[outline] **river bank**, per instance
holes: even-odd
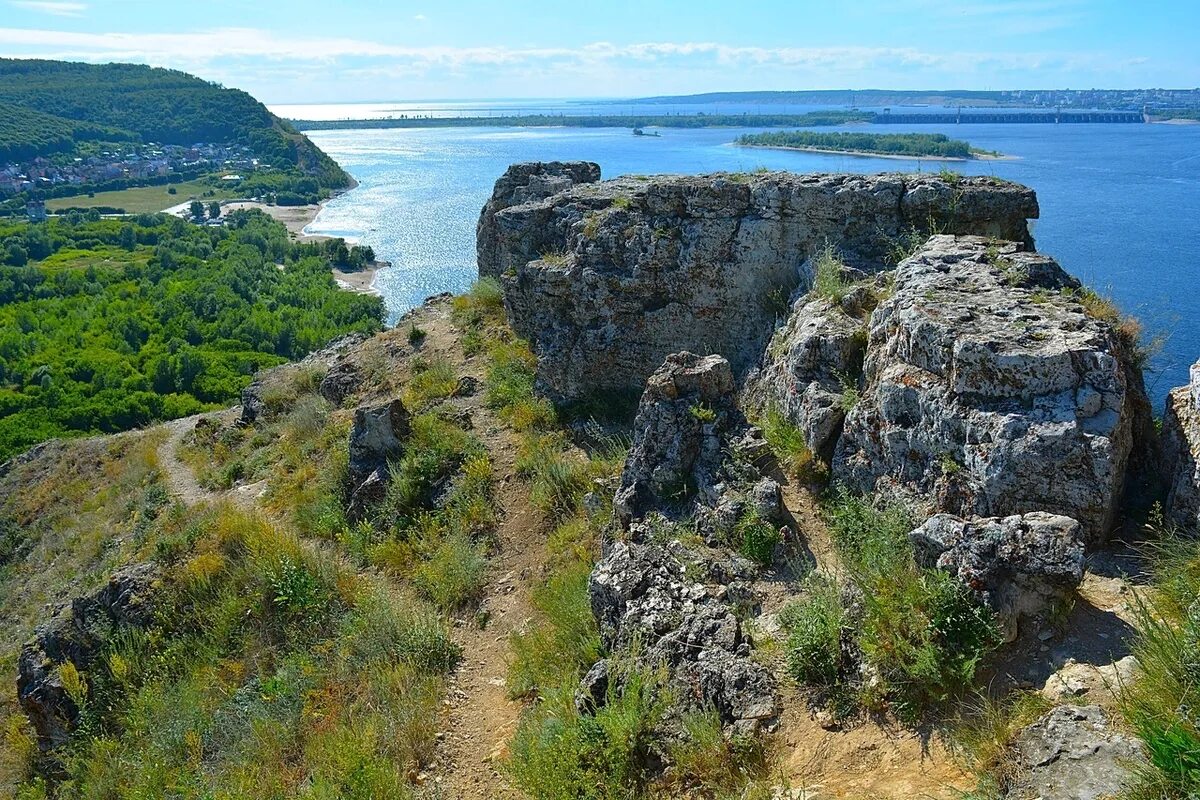
[[[1015,160],[1020,157],[1010,155],[985,153],[975,154],[969,157],[926,155],[909,155],[893,153],[884,153],[865,150],[850,150],[804,146],[760,145],[733,143],[733,146],[750,149],[791,151],[835,155],[842,155],[866,158],[877,158],[881,159],[910,161],[915,160],[928,160],[950,162],[985,161]]]

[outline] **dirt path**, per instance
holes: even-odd
[[[239,485],[227,491],[213,491],[202,486],[192,468],[180,458],[179,452],[185,438],[201,419],[213,417],[229,417],[238,415],[240,409],[236,408],[196,415],[170,421],[161,425],[167,432],[167,436],[158,448],[157,455],[158,466],[164,473],[170,494],[180,502],[189,507],[205,502],[228,500],[248,511],[257,508],[257,496],[261,487],[257,484]]]

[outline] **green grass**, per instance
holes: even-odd
[[[836,304],[840,303],[854,286],[843,277],[844,263],[838,256],[832,245],[827,243],[817,254],[814,270],[814,277],[812,290],[817,296],[825,298]]]
[[[742,555],[764,566],[768,566],[772,563],[775,550],[782,540],[778,528],[766,521],[761,519],[755,511],[751,510],[744,513],[735,526],[733,544]]]
[[[995,616],[976,601],[967,589],[946,573],[917,567],[906,534],[914,525],[908,510],[896,505],[878,505],[839,489],[825,503],[824,514],[846,575],[861,598],[860,611],[850,620],[838,617],[841,587],[811,585],[805,597],[783,617],[788,631],[788,658],[793,677],[818,689],[821,696],[840,711],[852,706],[890,713],[905,724],[914,725],[944,712],[962,693],[972,687],[979,662],[1002,642]],[[821,653],[833,645],[835,631],[848,631],[850,650],[871,667],[877,679],[863,684],[855,664]],[[846,642],[834,652],[846,653]]]
[[[806,483],[822,482],[827,479],[828,473],[826,467],[810,450],[802,431],[786,417],[778,407],[770,406],[758,422],[768,443],[785,471],[792,476]]]
[[[1200,791],[1200,718],[1195,710],[1200,707],[1200,543],[1169,537],[1155,551],[1152,591],[1138,593],[1135,605],[1137,634],[1132,645],[1140,669],[1133,683],[1121,687],[1120,698],[1122,712],[1145,745],[1148,764],[1138,772],[1136,785],[1124,796],[1129,800],[1148,800],[1160,798],[1194,798]]]
[[[207,203],[216,200],[232,199],[233,195],[229,191],[213,185],[204,180],[192,180],[171,185],[176,189],[177,194],[168,194],[168,185],[140,187],[96,193],[91,197],[84,195],[46,200],[47,211],[53,211],[69,208],[111,207],[124,209],[126,213],[154,213],[198,198]]]

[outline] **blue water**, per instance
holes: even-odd
[[[353,237],[371,246],[394,267],[380,271],[375,284],[384,297],[392,320],[433,293],[464,290],[475,277],[475,223],[494,182],[509,164],[517,161],[585,159],[599,162],[605,175],[751,170],[759,166],[796,171],[935,171],[944,167],[971,174],[988,174],[1026,184],[1037,191],[1043,217],[1032,225],[1039,250],[1056,257],[1072,274],[1113,297],[1122,309],[1141,318],[1149,336],[1167,337],[1147,376],[1147,387],[1158,404],[1169,388],[1186,383],[1188,365],[1200,358],[1200,201],[1200,126],[1150,125],[1032,125],[910,126],[905,131],[946,133],[981,147],[1019,157],[1015,160],[944,163],[932,160],[910,161],[739,148],[727,144],[748,129],[664,130],[659,138],[631,136],[627,130],[523,129],[340,130],[311,132],[310,137],[358,180],[360,187],[332,201],[309,229],[313,232]]]

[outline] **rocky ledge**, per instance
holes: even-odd
[[[478,224],[479,273],[502,281],[509,318],[517,332],[531,342],[539,358],[538,386],[555,400],[570,400],[606,391],[637,391],[668,354],[681,351],[723,354],[738,377],[755,364],[793,292],[807,290],[812,277],[804,268],[811,255],[830,243],[854,265],[870,272],[884,267],[907,242],[922,240],[932,230],[993,236],[1032,245],[1026,222],[1039,214],[1032,190],[988,177],[943,178],[931,175],[765,174],[631,177],[600,182],[596,164],[578,163],[515,165],[499,180]]]
[[[1168,483],[1167,514],[1175,524],[1192,529],[1200,528],[1200,361],[1191,367],[1189,385],[1172,390],[1168,396],[1162,431],[1163,473]]]

